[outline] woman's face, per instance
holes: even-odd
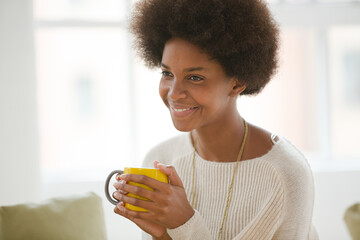
[[[180,131],[189,131],[206,127],[219,126],[226,123],[227,118],[236,111],[236,98],[239,92],[234,92],[237,82],[235,79],[227,77],[222,66],[216,60],[211,60],[209,56],[201,51],[199,48],[191,43],[179,38],[171,38],[165,45],[162,58],[162,77],[160,82],[159,91],[162,100],[169,109],[174,126]]]

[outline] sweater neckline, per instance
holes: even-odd
[[[279,146],[280,145],[284,142],[283,138],[281,136],[272,134],[272,138],[277,136],[279,140],[275,141],[273,139],[273,145],[269,151],[263,155],[258,157],[245,160],[239,162],[240,165],[245,164],[253,163],[264,159],[273,154]],[[235,162],[217,162],[204,159],[197,153],[199,152],[195,152],[195,161],[198,161],[206,164],[217,165],[233,165],[237,163]],[[187,143],[192,152],[194,151],[194,147],[192,143],[191,133],[189,131],[187,134]]]

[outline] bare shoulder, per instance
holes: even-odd
[[[278,142],[278,137],[276,136],[273,140],[272,137],[273,137],[271,133],[264,129],[252,124],[248,123],[248,135],[247,140],[244,151],[244,157],[243,159],[247,160],[263,156],[264,155],[270,151],[274,144],[274,142]]]

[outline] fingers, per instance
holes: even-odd
[[[131,182],[143,184],[155,190],[163,190],[168,187],[168,184],[149,177],[144,175],[130,174],[125,174],[121,175],[121,180],[122,180],[126,182]],[[122,190],[126,190],[122,188]]]
[[[120,181],[120,178],[121,174],[117,174],[116,176],[116,180],[119,181]]]
[[[175,186],[182,187],[184,187],[183,186],[182,182],[175,169],[173,166],[163,164],[156,161],[154,161],[154,167],[159,168],[161,171],[162,172],[168,176],[170,184]]]
[[[118,182],[115,182],[113,185],[117,191],[118,192],[120,192],[122,194],[126,194],[128,193],[124,191],[119,187],[126,182],[122,181],[124,180],[120,180],[120,178],[121,174],[117,174],[116,177],[115,177]],[[118,200],[115,196],[116,194],[116,192],[113,192],[112,197]]]
[[[149,201],[145,199],[141,199],[133,196],[133,195],[129,194],[131,195],[122,195],[118,198],[120,198],[120,201],[130,204],[137,207],[143,208],[147,210],[149,209],[153,209],[153,202]]]
[[[122,202],[120,203],[114,208],[114,212],[119,215],[123,216],[131,220],[132,220],[132,217],[127,214],[125,210],[126,210],[125,205],[126,204]]]
[[[157,239],[163,239],[162,236],[166,235],[166,229],[165,227],[154,222],[154,221],[137,218],[131,215],[126,209],[123,205],[117,205],[119,206],[115,207],[114,212],[130,220],[136,224],[138,226],[145,232],[151,235]]]
[[[125,181],[122,183],[120,183],[116,185],[118,190],[119,190],[117,194],[117,192],[113,192],[115,196],[116,194],[116,199],[120,200],[117,197],[120,197],[119,194],[126,195],[127,193],[131,193],[138,196],[152,200],[154,197],[154,191],[149,190],[135,185],[129,184],[128,185]]]
[[[119,191],[114,192],[113,197],[120,202],[124,202],[130,204],[134,206],[143,208],[147,210],[152,213],[158,213],[162,212],[167,209],[166,206],[170,205],[169,200],[166,194],[161,194],[160,192],[156,192],[149,190],[136,186],[126,184],[125,188],[127,189],[129,193],[125,195],[120,193]]]
[[[165,187],[166,189],[167,184],[156,180],[151,178],[144,175],[130,174],[122,174],[121,176],[120,174],[120,179],[126,181],[126,182],[133,181],[131,182],[141,183],[150,187],[151,188],[160,190],[164,190]],[[169,179],[171,185],[177,186],[183,188],[183,184],[174,167],[169,165],[165,165],[156,161],[155,160],[154,165],[154,166],[160,169],[163,173],[167,175]]]
[[[137,218],[140,219],[151,219],[151,214],[147,212],[141,212],[129,210],[130,209],[126,208],[124,203],[119,203],[114,209],[114,211],[115,213],[127,218],[133,221],[133,220]]]
[[[123,186],[127,183],[123,180],[121,180],[119,181],[114,183],[113,185],[119,192],[123,194],[127,194],[128,192],[123,189]]]

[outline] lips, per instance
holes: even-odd
[[[179,106],[170,106],[170,108],[172,116],[176,117],[177,118],[183,118],[187,117],[197,110],[199,108],[197,107]]]
[[[176,108],[172,107],[172,110],[176,112],[181,112],[188,111],[192,109],[195,109],[195,107],[185,108],[180,109],[182,108]]]

